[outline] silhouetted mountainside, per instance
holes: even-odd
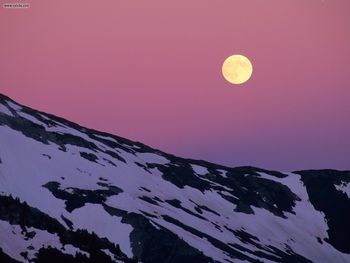
[[[0,262],[84,262],[166,263],[241,262],[350,262],[350,171],[312,170],[285,173],[250,167],[239,167],[231,168],[199,160],[184,159],[117,136],[82,127],[64,119],[23,106],[0,94]]]

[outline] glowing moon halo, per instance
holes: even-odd
[[[229,57],[225,60],[222,66],[222,73],[225,79],[229,82],[233,84],[241,84],[249,80],[251,76],[253,71],[253,67],[252,64],[248,58],[242,55],[240,55],[236,54]]]

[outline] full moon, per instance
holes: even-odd
[[[252,64],[248,58],[242,55],[240,55],[236,54],[229,57],[225,60],[222,66],[222,73],[225,79],[229,82],[233,84],[240,84],[244,83],[249,80],[251,76],[253,71],[253,67]]]

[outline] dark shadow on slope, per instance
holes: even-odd
[[[335,185],[339,185],[343,182],[350,183],[350,171],[322,170],[308,170],[304,171],[298,171],[294,173],[301,174],[301,178],[305,185],[309,196],[310,201],[316,210],[323,212],[325,215],[326,221],[329,228],[328,231],[329,239],[325,240],[338,250],[345,253],[350,253],[350,199],[346,194],[336,189]]]
[[[122,217],[122,222],[131,225],[133,229],[130,235],[132,250],[134,255],[143,263],[154,263],[158,262],[167,263],[192,263],[196,262],[207,263],[213,263],[214,261],[195,248],[192,247],[179,237],[170,231],[156,224],[152,225],[148,219],[139,214],[131,213],[115,208],[104,205],[104,209],[111,215]],[[157,225],[157,227],[153,226]]]
[[[282,251],[272,246],[268,246],[269,249],[264,248],[257,242],[258,238],[251,235],[242,230],[230,230],[234,235],[239,237],[243,242],[251,244],[256,247],[266,251],[267,253],[260,251],[254,251],[241,246],[236,244],[227,244],[204,233],[200,231],[189,226],[185,225],[179,221],[164,214],[163,218],[167,221],[201,238],[207,239],[212,245],[223,251],[224,251],[234,259],[245,260],[249,262],[262,262],[259,260],[257,260],[243,253],[243,252],[247,252],[251,255],[254,255],[262,259],[268,259],[276,262],[287,263],[310,263],[312,262],[302,256],[295,253],[290,249],[287,250],[287,252]],[[269,255],[272,253],[274,256]]]
[[[3,252],[2,248],[0,248],[0,262],[3,263],[19,263],[21,262],[14,260],[16,259],[13,259],[9,256]]]
[[[293,209],[296,202],[301,199],[289,189],[288,186],[284,185],[278,181],[262,178],[259,173],[263,172],[277,178],[281,178],[287,176],[282,173],[260,169],[252,167],[245,167],[229,168],[225,177],[221,176],[220,172],[216,170],[217,166],[204,162],[196,162],[197,165],[202,164],[203,167],[207,168],[209,172],[207,174],[198,176],[190,165],[182,160],[177,158],[170,159],[171,163],[164,165],[153,163],[147,163],[148,169],[156,168],[162,172],[162,178],[174,184],[181,189],[187,186],[194,188],[202,192],[206,191],[215,190],[225,199],[233,204],[234,211],[249,214],[254,214],[252,206],[265,209],[277,216],[286,218],[285,213],[294,213]],[[232,195],[228,195],[221,192],[227,192]]]
[[[87,203],[100,204],[106,201],[107,197],[114,196],[112,195],[117,195],[123,191],[119,188],[115,186],[110,186],[107,184],[99,183],[97,184],[102,185],[108,189],[87,190],[75,188],[71,187],[67,189],[60,189],[60,183],[56,182],[49,182],[42,186],[46,188],[57,198],[65,201],[66,209],[68,212],[72,212],[75,209],[83,207]]]
[[[22,203],[17,198],[15,199],[10,196],[0,196],[0,219],[8,222],[12,225],[19,225],[21,228],[24,234],[28,233],[28,228],[32,227],[38,229],[47,231],[52,234],[57,234],[62,245],[69,244],[84,251],[89,253],[91,258],[99,257],[101,249],[108,249],[118,260],[125,262],[132,262],[120,249],[119,245],[115,245],[105,238],[101,238],[96,235],[85,230],[77,230],[75,231],[67,229],[55,219],[35,208],[29,206],[26,202]]]

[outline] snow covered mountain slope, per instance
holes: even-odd
[[[0,94],[0,262],[107,262],[180,263],[211,262],[350,262],[350,171],[314,170],[285,173],[249,167],[230,168],[203,161],[180,158],[117,136],[85,128],[63,119],[25,107]]]

